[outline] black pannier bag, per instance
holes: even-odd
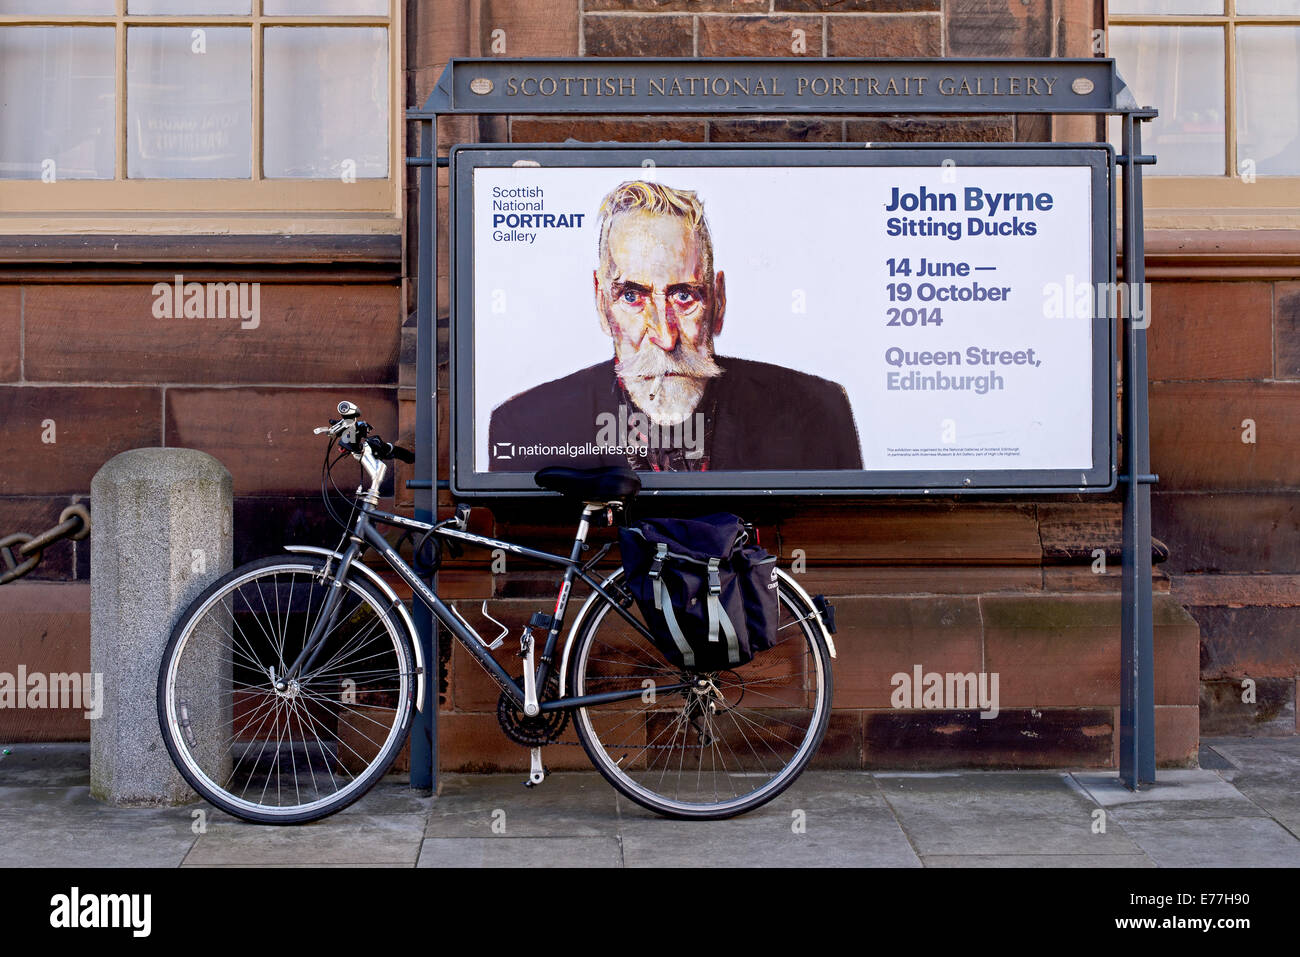
[[[636,601],[661,653],[673,664],[697,671],[723,670],[746,664],[759,652],[776,644],[779,608],[776,558],[751,542],[753,537],[739,516],[723,513],[692,519],[645,519],[618,530],[626,587]]]

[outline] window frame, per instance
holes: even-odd
[[[1219,27],[1224,39],[1224,65],[1225,173],[1196,176],[1143,176],[1147,225],[1159,228],[1270,228],[1293,228],[1300,225],[1300,176],[1256,176],[1251,183],[1242,178],[1237,150],[1237,68],[1236,29],[1240,26],[1300,26],[1300,13],[1281,15],[1253,15],[1236,13],[1237,0],[1225,0],[1222,14],[1151,14],[1107,13],[1107,42],[1112,27],[1174,26]],[[1157,165],[1149,173],[1159,171],[1159,153],[1146,143],[1143,151],[1156,153]]]
[[[186,15],[127,14],[127,0],[114,0],[115,13],[102,15],[0,14],[0,27],[57,26],[112,27],[115,31],[115,158],[113,179],[71,179],[45,183],[38,179],[0,179],[0,233],[105,231],[194,232],[394,232],[400,230],[400,193],[405,163],[402,136],[402,48],[400,0],[387,0],[387,15],[329,15],[263,16],[263,0],[250,0],[250,14]],[[386,178],[327,179],[267,178],[263,175],[264,77],[264,30],[278,26],[321,27],[381,27],[388,32],[388,174]],[[250,29],[251,138],[252,174],[249,179],[132,179],[127,177],[127,30],[132,27],[241,27]]]

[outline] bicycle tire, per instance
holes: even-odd
[[[170,637],[160,664],[157,692],[158,717],[164,743],[179,772],[199,795],[225,812],[256,823],[296,824],[328,817],[359,799],[387,772],[407,738],[413,713],[416,682],[413,638],[388,598],[359,576],[350,576],[317,663],[285,692],[275,690],[268,668],[284,669],[301,648],[334,580],[322,576],[327,559],[314,556],[268,557],[238,567],[211,584],[182,614]],[[263,785],[256,799],[250,799],[249,788]],[[300,583],[308,589],[306,599],[294,587]]]
[[[815,607],[783,571],[778,570],[782,616],[777,628],[797,627],[793,635],[739,668],[706,675],[716,686],[707,696],[717,708],[712,713],[695,690],[671,693],[666,707],[656,698],[574,709],[574,721],[579,740],[598,771],[628,800],[664,816],[679,819],[722,819],[746,813],[776,798],[798,778],[821,744],[829,719],[833,694],[831,659]],[[611,603],[595,594],[584,608],[569,660],[568,694],[579,695],[652,682],[665,684],[702,677],[673,665],[615,612]],[[758,786],[741,794],[736,783],[762,777]],[[679,762],[670,797],[666,780],[673,760]],[[752,736],[772,752],[771,758],[754,748],[747,726],[752,727]],[[767,707],[741,707],[741,702],[750,694]],[[776,770],[767,769],[788,747],[789,756]],[[619,568],[605,582],[615,587],[623,573]],[[711,790],[702,780],[708,756]],[[725,780],[731,795],[723,798],[719,783]],[[734,746],[741,741],[750,747],[748,755]],[[669,744],[658,743],[671,728]],[[693,745],[688,724],[698,732]],[[696,775],[694,788],[683,777]],[[691,797],[683,799],[683,783]]]

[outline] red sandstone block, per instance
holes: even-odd
[[[0,671],[16,676],[20,665],[29,673],[56,674],[87,673],[90,667],[90,586],[88,582],[58,583],[19,581],[0,587]],[[10,709],[0,707],[0,740],[7,742],[65,740],[89,740],[90,725],[83,708]]]
[[[1300,383],[1189,382],[1185,383],[1154,383],[1151,388],[1151,461],[1163,490],[1231,490],[1293,488],[1300,485],[1300,455],[1296,454],[1295,436],[1300,433]],[[1250,438],[1252,422],[1254,442],[1243,442],[1243,437]]]
[[[0,286],[0,382],[14,382],[20,380],[21,337],[23,290],[21,286]]]
[[[578,52],[578,0],[483,0],[478,18],[480,53],[484,56],[518,57],[529,56],[575,56]]]
[[[759,141],[782,142],[838,142],[842,140],[842,121],[834,118],[778,117],[744,117],[740,118],[711,119],[709,123],[709,142],[748,142]]]
[[[516,143],[558,143],[570,138],[585,142],[611,141],[632,142],[656,142],[660,140],[701,141],[705,139],[705,121],[692,119],[600,117],[545,118],[541,117],[515,116],[510,121],[510,139]]]
[[[373,285],[348,286],[257,284],[254,303],[252,285],[242,295],[254,319],[219,318],[221,310],[230,316],[228,294],[211,286],[213,314],[208,314],[207,286],[191,288],[202,293],[204,318],[156,318],[155,303],[175,304],[173,275],[156,277],[166,286],[156,294],[151,283],[104,285],[34,285],[26,291],[26,367],[28,380],[61,382],[216,383],[252,382],[389,384],[396,381],[400,324],[397,286]],[[339,341],[365,343],[363,348],[338,349]],[[243,277],[233,275],[219,281],[235,283]]]
[[[733,17],[705,16],[698,19],[698,56],[740,56],[753,57],[808,56],[822,56],[822,18],[791,16],[741,16]]]
[[[860,13],[883,13],[929,11],[940,11],[940,0],[774,0],[776,11],[812,12],[838,14],[855,12]]]
[[[1042,551],[1033,506],[965,502],[955,505],[869,505],[849,511],[842,507],[810,506],[784,519],[779,527],[782,560],[792,557],[794,548],[802,549],[808,562],[868,562],[887,564],[1040,564]]]
[[[439,766],[443,771],[470,772],[526,771],[529,765],[529,749],[510,740],[501,729],[494,714],[442,712],[439,716]],[[576,735],[571,722],[560,742],[543,749],[543,763],[551,770],[587,770],[592,768],[584,750],[577,743]]]
[[[1002,707],[1053,707],[1112,706],[1120,700],[1120,596],[1114,595],[1056,595],[1042,598],[986,597],[979,599],[984,625],[985,669],[998,674]],[[1156,700],[1159,704],[1190,705],[1199,699],[1198,674],[1199,631],[1194,620],[1172,599],[1158,596],[1154,606],[1156,663]]]
[[[840,598],[835,601],[838,630],[835,641],[838,656],[834,663],[835,706],[847,708],[889,708],[895,689],[892,676],[901,672],[910,680],[915,666],[921,666],[924,672],[978,672],[981,668],[981,635],[978,603],[974,598],[942,597],[916,598]]]
[[[1043,587],[1041,569],[1033,566],[898,566],[810,566],[804,573],[795,576],[809,594],[821,593],[830,596],[858,595],[975,594],[994,592],[1040,592]],[[782,565],[789,570],[789,562]]]
[[[1077,767],[1113,767],[1113,745],[1116,729],[1111,708],[1064,708],[1060,709],[1018,709],[1002,711],[995,719],[982,719],[977,711],[869,711],[865,713],[865,767],[916,770],[959,767],[990,768]]]
[[[763,13],[769,10],[770,0],[584,0],[583,12],[678,12],[701,13],[715,12],[728,13]]]
[[[942,53],[942,17],[937,14],[905,14],[901,15],[841,16],[828,18],[828,55],[844,57],[908,57],[937,56]]]
[[[1171,380],[1265,379],[1273,374],[1272,285],[1262,282],[1162,282],[1153,284],[1148,341],[1149,375],[1152,381]]]
[[[1199,736],[1199,708],[1189,706],[1166,707],[1157,706],[1155,710],[1155,731],[1156,761],[1158,767],[1186,768],[1198,766]]]
[[[1018,2],[996,3],[989,0],[947,0],[945,11],[947,34],[945,54],[949,56],[1000,57],[1049,56],[1053,54],[1052,33],[1055,17],[1044,16],[1032,6]]]
[[[8,444],[6,465],[0,472],[0,495],[88,494],[92,477],[105,462],[118,453],[133,448],[158,446],[162,433],[162,393],[160,389],[44,386],[34,387],[0,386],[0,421],[4,421]]]
[[[1277,283],[1274,288],[1275,304],[1274,332],[1275,336],[1275,374],[1277,378],[1293,379],[1300,378],[1300,282]]]
[[[1287,490],[1272,492],[1163,492],[1158,487],[1152,496],[1153,532],[1170,546],[1170,559],[1164,567],[1172,574],[1199,573],[1300,573],[1300,493]]]
[[[586,55],[627,57],[644,56],[691,56],[694,51],[694,18],[689,16],[626,15],[587,14],[583,17],[582,26]]]
[[[385,438],[396,434],[396,391],[342,386],[329,389],[210,389],[170,388],[166,395],[166,445],[200,449],[218,458],[232,473],[235,496],[319,492],[319,470],[325,442],[311,431],[336,416],[336,403],[345,398],[359,405],[363,417]],[[335,474],[341,488],[354,487],[361,473],[353,462],[341,462]]]
[[[1011,142],[1014,138],[1013,117],[957,117],[935,116],[897,117],[885,116],[874,118],[848,121],[846,139],[851,142]]]

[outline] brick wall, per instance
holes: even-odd
[[[167,445],[201,449],[222,460],[234,477],[236,563],[274,552],[287,541],[318,543],[331,533],[318,496],[321,438],[311,435],[344,396],[356,402],[382,433],[396,435],[400,315],[398,236],[385,240],[350,238],[335,244],[305,238],[287,248],[280,238],[248,238],[237,243],[169,241],[164,262],[154,240],[7,241],[0,243],[0,417],[6,442],[5,465],[0,470],[0,535],[47,530],[69,503],[88,500],[92,476],[111,456],[131,448]],[[89,666],[89,545],[88,541],[53,544],[33,574],[0,590],[0,672],[85,672]],[[257,326],[243,329],[238,318],[157,318],[154,283],[173,283],[177,272],[187,281],[259,283]],[[88,724],[79,712],[0,710],[0,740],[87,738]]]
[[[1152,464],[1162,478],[1153,495],[1153,523],[1170,548],[1169,572],[1174,597],[1188,608],[1201,626],[1202,733],[1296,733],[1296,677],[1300,668],[1300,494],[1300,436],[1300,283],[1267,277],[1229,282],[1212,281],[1216,269],[1184,270],[1187,278],[1156,282],[1150,341]],[[1243,679],[1254,682],[1254,701],[1242,701],[1249,690]]]

